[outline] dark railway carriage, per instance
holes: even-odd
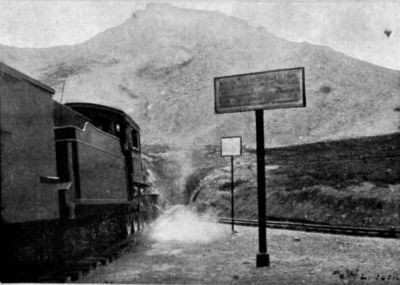
[[[49,271],[67,267],[85,256],[98,253],[118,241],[131,234],[140,215],[141,193],[140,189],[147,187],[142,168],[140,146],[140,130],[138,125],[122,111],[101,105],[78,103],[63,105],[52,100],[54,90],[0,62],[1,136],[1,196],[1,281],[34,281],[33,277]]]
[[[55,219],[59,217],[56,188],[54,184],[41,183],[40,176],[57,176],[56,169],[56,156],[54,140],[52,109],[52,97],[54,90],[10,68],[0,62],[1,149],[1,220],[8,223],[26,223],[34,221]]]

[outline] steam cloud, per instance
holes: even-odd
[[[151,225],[150,236],[152,239],[160,242],[171,241],[176,241],[190,243],[208,243],[225,236],[228,232],[226,228],[216,223],[216,218],[212,213],[199,214],[194,210],[183,205],[176,205],[166,211]]]

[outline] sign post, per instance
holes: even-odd
[[[234,156],[240,156],[242,152],[242,138],[239,136],[235,137],[223,137],[221,140],[221,156],[225,157],[230,155],[231,159],[231,221],[232,233],[236,233],[234,229],[234,170],[233,166]]]
[[[256,257],[256,267],[265,267],[270,266],[270,260],[267,248],[266,221],[265,160],[264,129],[263,109],[273,109],[302,107],[306,107],[305,92],[304,67],[297,68],[276,70],[262,72],[219,77],[214,78],[215,100],[215,110],[216,114],[225,113],[251,111],[255,111],[256,121],[257,168],[258,198],[258,214],[259,236],[259,252]]]
[[[233,164],[234,158],[235,157],[231,156],[231,221],[232,233],[235,233],[234,226],[234,173]]]
[[[266,209],[265,170],[265,159],[264,136],[264,125],[263,110],[255,110],[256,120],[256,135],[257,157],[257,180],[258,186],[257,190],[258,202],[258,219],[259,241],[259,252],[256,259],[256,266],[259,267],[270,266],[270,260],[269,255],[267,250],[266,227]]]

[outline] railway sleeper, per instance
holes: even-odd
[[[76,281],[78,279],[74,280],[73,280],[71,276],[65,273],[63,274],[53,274],[41,276],[36,280],[36,282],[41,283],[67,283],[72,281]]]
[[[55,272],[49,275],[43,276],[38,279],[38,282],[50,283],[63,283],[80,280],[82,276],[88,273],[95,268],[100,265],[107,265],[113,260],[112,257],[106,256],[94,256],[92,257],[87,257],[83,260],[79,261],[72,265],[68,266],[61,272]]]
[[[98,263],[98,265],[106,265],[110,263],[111,259],[111,258],[104,256],[89,256],[91,257],[87,257],[83,260],[94,261]]]
[[[80,279],[81,279],[84,274],[82,271],[76,270],[78,271],[71,271],[65,272],[66,277],[67,275],[67,281],[65,282],[72,281],[76,281]]]
[[[89,264],[79,263],[66,267],[66,272],[82,272],[84,274],[88,273],[91,270],[95,268]]]
[[[81,265],[85,266],[86,265],[90,267],[92,269],[94,269],[101,264],[100,263],[98,260],[86,258],[82,260],[77,263],[79,267],[79,265]]]

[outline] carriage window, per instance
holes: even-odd
[[[140,148],[140,139],[139,134],[136,130],[132,130],[132,146],[138,149]]]

